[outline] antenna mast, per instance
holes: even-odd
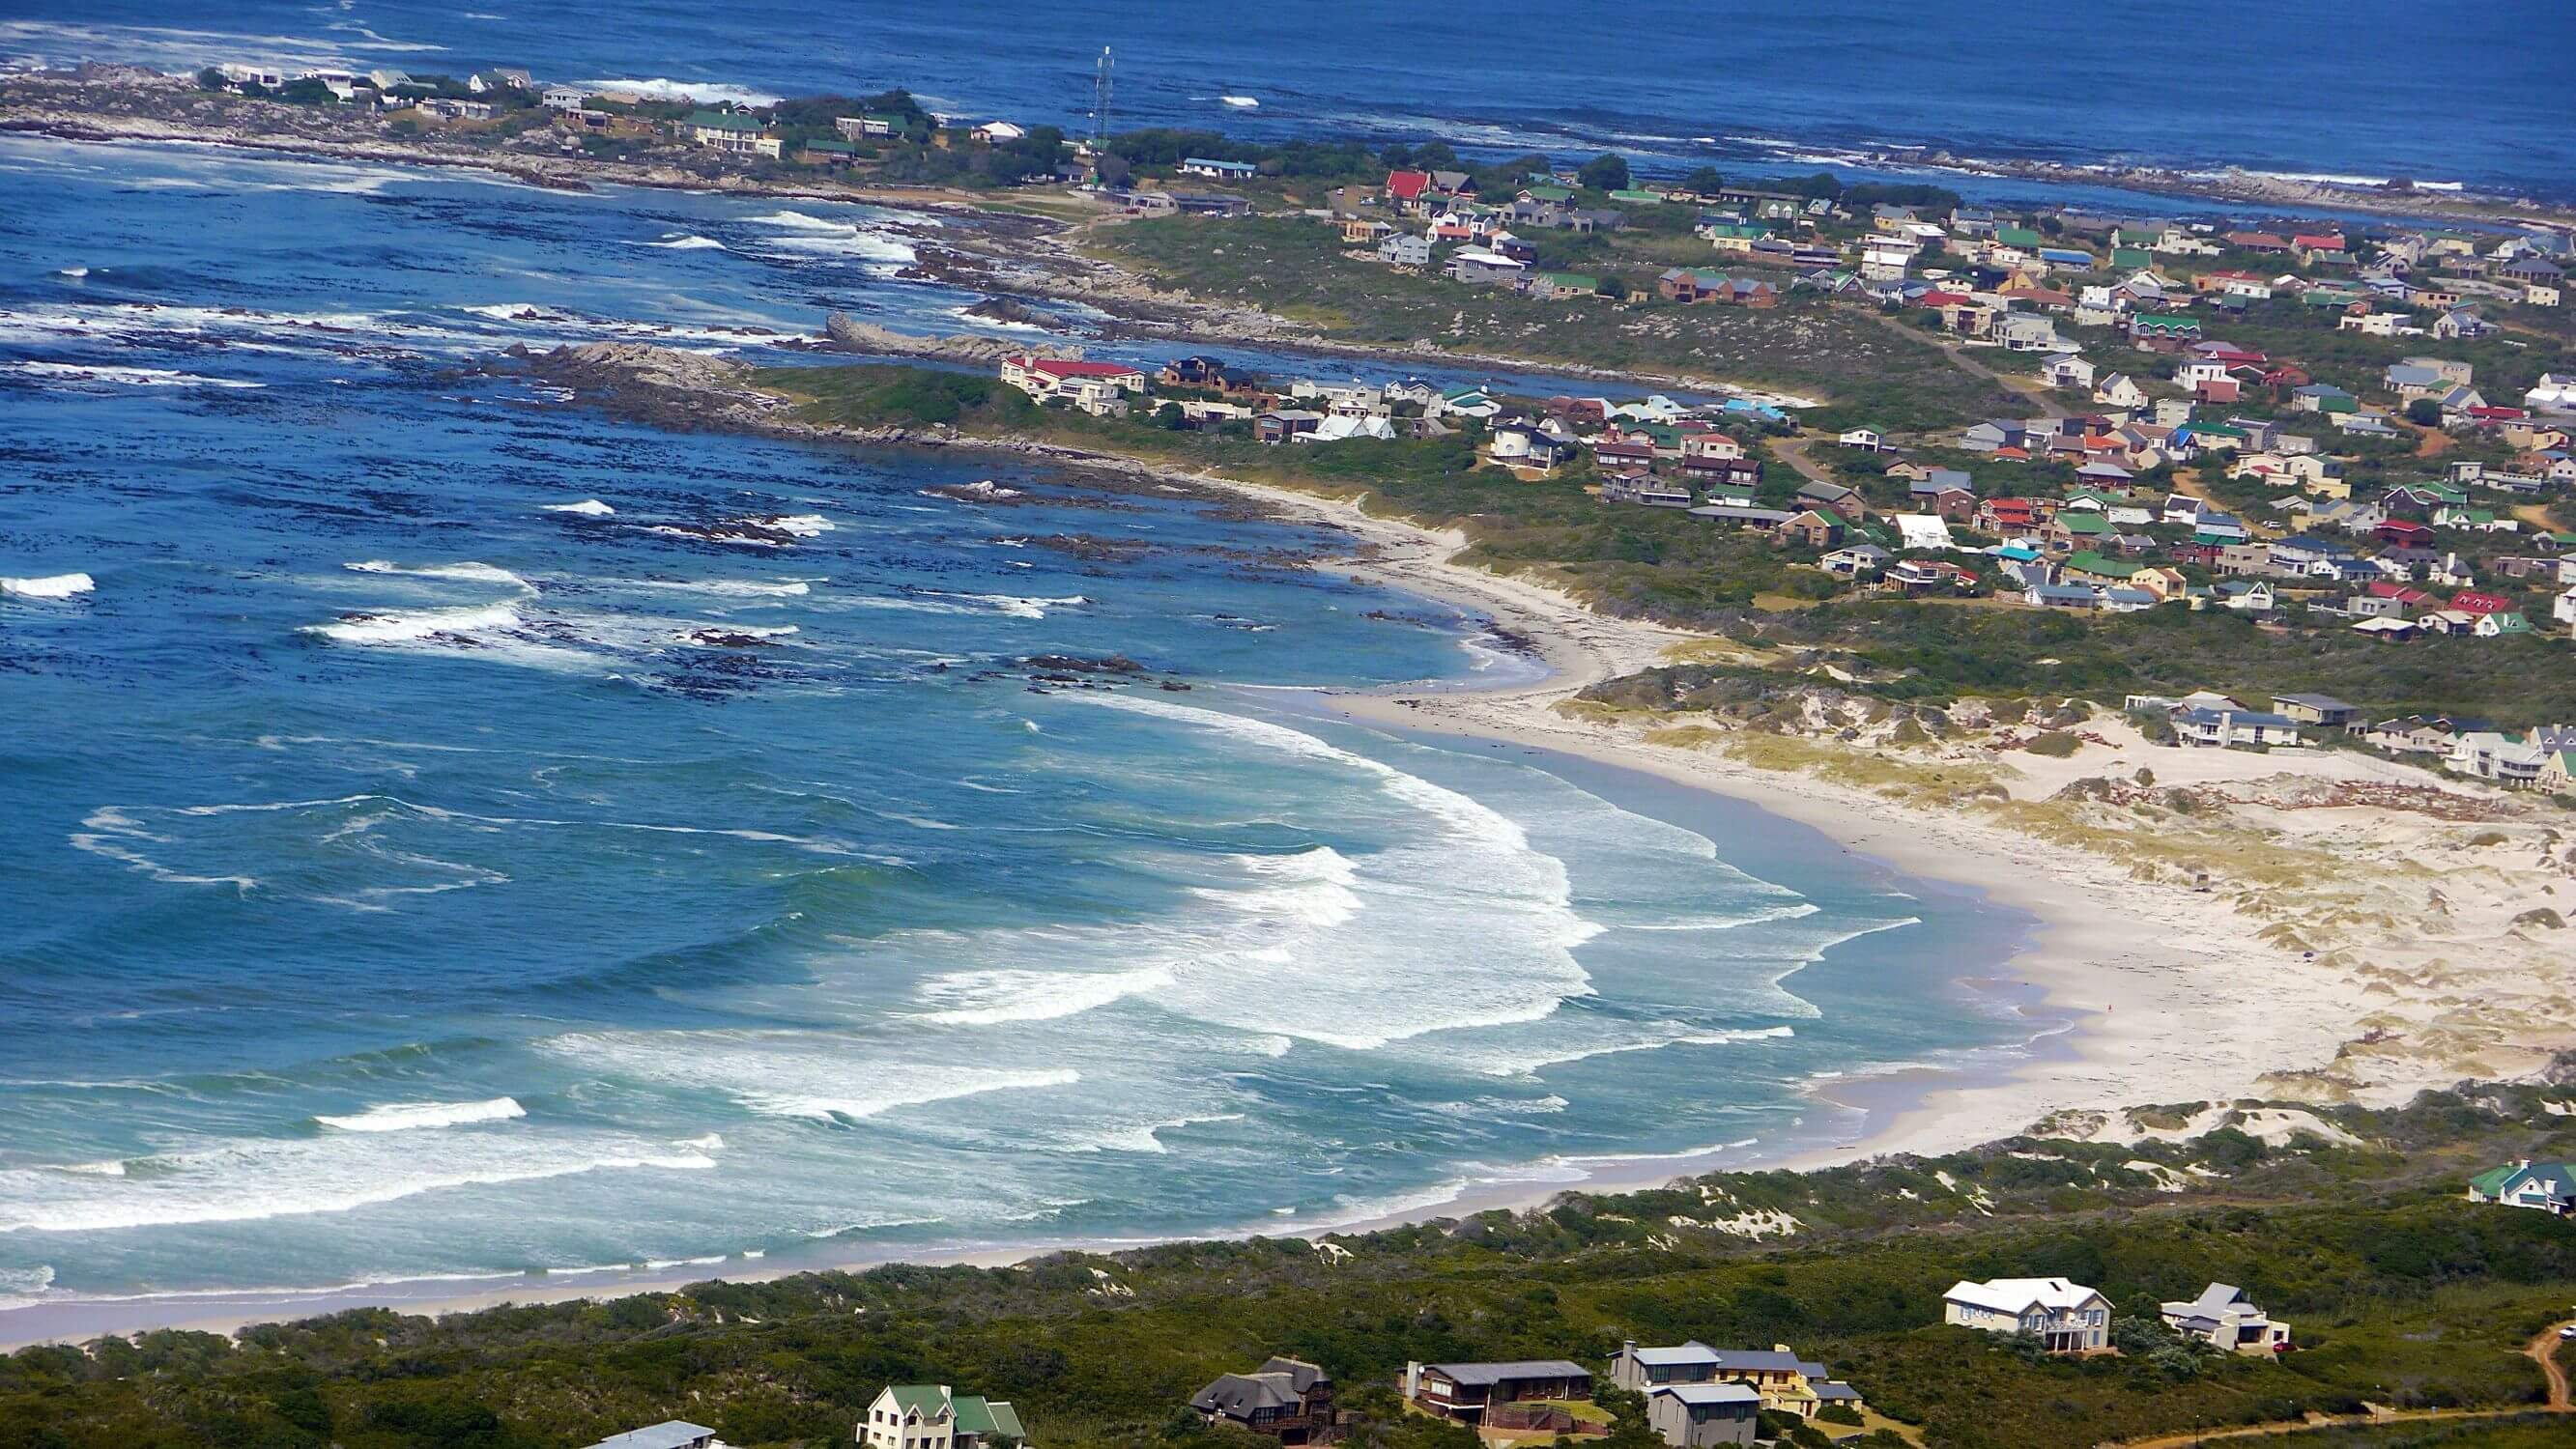
[[[1110,47],[1104,46],[1096,63],[1095,74],[1095,86],[1093,139],[1096,151],[1105,142],[1109,133],[1111,107],[1114,85],[1114,62]]]

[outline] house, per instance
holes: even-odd
[[[2562,1217],[2576,1211],[2576,1163],[2519,1160],[2493,1168],[2472,1178],[2466,1192],[2469,1202],[2488,1203],[2537,1209]]]
[[[1845,527],[1844,519],[1810,508],[1793,515],[1773,527],[1774,537],[1782,541],[1820,550],[1830,550],[1841,543]]]
[[[1432,242],[1428,235],[1397,232],[1383,237],[1377,245],[1376,254],[1378,260],[1387,264],[1425,268],[1431,264]]]
[[[1592,1390],[1592,1374],[1579,1365],[1562,1359],[1479,1363],[1407,1364],[1403,1382],[1405,1399],[1431,1413],[1472,1425],[1480,1423],[1491,1406],[1532,1400],[1588,1398]]]
[[[1061,400],[1081,411],[1097,416],[1120,415],[1126,411],[1126,395],[1142,395],[1147,384],[1144,372],[1123,364],[1012,354],[1000,360],[1000,380],[1024,392],[1042,404]]]
[[[427,114],[447,120],[479,122],[492,120],[497,111],[491,103],[440,97],[428,97],[419,102],[418,109]],[[774,157],[778,155],[778,143],[772,137],[764,154]]]
[[[2064,353],[2050,357],[2042,365],[2042,378],[2050,387],[2088,389],[2093,387],[2096,370],[2093,362],[2076,354]]]
[[[2272,696],[2274,712],[2301,725],[2343,727],[2352,723],[2359,713],[2356,707],[2332,697],[2320,694],[2286,694]]]
[[[1026,1444],[1028,1436],[1010,1403],[955,1394],[945,1385],[888,1386],[878,1394],[858,1427],[857,1442],[867,1449],[1005,1449]]]
[[[1610,1377],[1619,1387],[1650,1394],[1664,1387],[1732,1383],[1752,1390],[1763,1409],[1811,1420],[1827,1404],[1839,1403],[1857,1409],[1862,1397],[1847,1384],[1834,1380],[1822,1363],[1800,1359],[1786,1344],[1777,1344],[1769,1351],[1717,1349],[1695,1340],[1674,1347],[1641,1347],[1630,1339],[1612,1359]]]
[[[1896,514],[1893,519],[1899,533],[1899,548],[1909,551],[1949,551],[1955,546],[1944,517],[1938,514],[1909,514]]]
[[[1835,550],[1824,555],[1818,562],[1826,572],[1858,580],[1874,576],[1884,569],[1891,556],[1882,548],[1872,543],[1860,543]]]
[[[1864,427],[1850,430],[1841,434],[1837,441],[1842,446],[1859,448],[1869,451],[1877,451],[1883,447],[1884,442],[1883,435],[1877,430]]]
[[[2290,1332],[2287,1324],[2271,1318],[2249,1300],[2241,1288],[2212,1281],[2194,1301],[2161,1303],[2160,1316],[2166,1327],[2187,1338],[2198,1339],[2224,1352],[2268,1356],[2289,1347]]]
[[[1829,511],[1849,521],[1859,522],[1867,511],[1861,495],[1851,488],[1830,482],[1816,481],[1803,484],[1796,491],[1795,498],[1799,504]]]
[[[738,155],[755,155],[775,159],[782,155],[781,138],[765,134],[765,125],[750,116],[734,111],[700,111],[692,114],[685,123],[687,132],[694,145]]]
[[[1255,439],[1266,445],[1276,445],[1314,434],[1325,420],[1325,414],[1309,410],[1271,410],[1259,414],[1254,418]]]
[[[2143,388],[2126,373],[2113,373],[2102,381],[2093,391],[2093,400],[2106,406],[2132,409],[2143,407],[2149,399]]]
[[[541,104],[547,108],[562,111],[573,111],[587,108],[588,94],[584,89],[576,86],[556,85],[546,87],[541,93]]]
[[[1758,1392],[1741,1384],[1692,1383],[1657,1387],[1646,1393],[1648,1425],[1670,1449],[1705,1449],[1709,1446],[1753,1446],[1762,1402]]]
[[[1488,248],[1462,247],[1450,257],[1447,273],[1453,280],[1477,285],[1504,285],[1518,282],[1528,271],[1528,264]]]
[[[2286,715],[2259,712],[2197,707],[2174,715],[2173,724],[2179,743],[2203,747],[2249,746],[2267,748],[2300,744],[2299,722]]]
[[[587,1449],[722,1449],[713,1430],[686,1421],[672,1420],[610,1436],[591,1445]]]
[[[1224,1419],[1290,1446],[1328,1442],[1332,1436],[1334,1383],[1319,1366],[1301,1360],[1273,1356],[1250,1374],[1226,1373],[1193,1395],[1188,1404],[1210,1425]]]
[[[1215,179],[1240,181],[1252,179],[1258,172],[1255,164],[1202,157],[1186,157],[1177,166],[1178,173]]]
[[[2551,753],[2507,734],[2486,730],[2469,730],[2457,735],[2444,762],[2448,769],[2511,788],[2532,788],[2537,785]]]
[[[2101,608],[2101,595],[2091,587],[2034,582],[2027,585],[2024,591],[2024,602],[2033,607],[2073,610],[2091,610]],[[2032,564],[2033,569],[2046,567],[2039,564]]]
[[[2081,1352],[2107,1348],[2112,1304],[2096,1290],[2061,1278],[1992,1279],[1982,1283],[1961,1280],[1944,1294],[1944,1322],[1988,1332],[2029,1334],[2041,1339],[2049,1352]]]

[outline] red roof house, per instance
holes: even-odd
[[[1416,202],[1432,188],[1432,176],[1428,171],[1397,170],[1389,172],[1385,185],[1390,195],[1398,201],[1409,203]]]
[[[2471,591],[2462,591],[2452,597],[2446,607],[2460,612],[2481,616],[2512,611],[2512,600],[2500,595]]]

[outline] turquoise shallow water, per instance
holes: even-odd
[[[624,426],[458,368],[512,342],[632,335],[748,355],[832,305],[930,326],[967,298],[903,280],[898,220],[856,209],[664,195],[555,196],[462,176],[0,140],[0,578],[0,880],[0,1319],[98,1300],[415,1279],[706,1267],[763,1257],[1300,1226],[1368,1216],[1499,1178],[1580,1176],[1583,1158],[1772,1146],[1839,1129],[1801,1094],[1813,1077],[2005,1048],[2030,1030],[1957,984],[2010,951],[2022,924],[1965,894],[1885,877],[1776,820],[1547,761],[1375,736],[1321,719],[1288,687],[1459,678],[1521,667],[1448,609],[1298,566],[1332,540],[1167,493],[1101,495],[1064,476],[955,455],[834,450]],[[1127,655],[1191,688],[1032,692],[1012,664],[1032,654]],[[1025,496],[1011,507],[962,503],[936,489],[989,478]]]

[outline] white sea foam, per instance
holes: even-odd
[[[995,1092],[1039,1090],[1079,1083],[1082,1074],[1069,1068],[1000,1068],[963,1065],[954,1061],[854,1060],[845,1039],[816,1033],[707,1031],[655,1033],[578,1033],[552,1039],[540,1045],[584,1068],[637,1079],[721,1093],[757,1115],[844,1122],[863,1121],[900,1108],[922,1106]]]
[[[1158,1137],[1159,1132],[1191,1126],[1243,1121],[1243,1113],[1224,1112],[1169,1117],[1145,1122],[1099,1128],[1062,1145],[1062,1150],[1080,1153],[1115,1152],[1163,1155],[1171,1150]]]
[[[423,611],[352,614],[334,623],[302,626],[297,631],[352,645],[394,645],[419,643],[440,636],[461,636],[479,631],[516,629],[522,621],[518,610],[508,603]]]
[[[385,1132],[421,1130],[522,1118],[527,1114],[514,1098],[502,1097],[488,1100],[456,1103],[408,1103],[383,1105],[345,1116],[318,1115],[313,1119],[322,1126],[350,1132]]]
[[[500,1185],[606,1171],[710,1170],[713,1158],[612,1134],[529,1134],[502,1139],[490,1135],[431,1132],[390,1137],[382,1133],[333,1133],[314,1138],[230,1140],[131,1160],[123,1177],[79,1177],[43,1169],[0,1169],[0,1233],[104,1231],[343,1212],[449,1189]]]
[[[681,250],[726,250],[725,244],[721,240],[694,234],[686,234],[639,244],[660,249]]]
[[[55,600],[64,599],[94,591],[95,580],[86,571],[55,575],[30,577],[0,577],[0,593],[15,597]]]
[[[649,78],[602,78],[576,82],[590,94],[623,92],[660,100],[687,100],[706,104],[729,103],[757,108],[777,105],[782,98],[770,93],[727,83],[653,77]]]
[[[91,274],[91,269],[85,266],[72,266],[59,269],[57,275],[76,280],[86,278]]]
[[[611,506],[594,498],[566,504],[543,505],[543,511],[594,517],[614,516],[616,510]]]
[[[1794,1029],[1787,1024],[1761,1028],[1702,1030],[1667,1022],[1650,1027],[1640,1038],[1586,1046],[1534,1047],[1482,1068],[1487,1075],[1514,1077],[1537,1076],[1542,1068],[1606,1056],[1684,1046],[1727,1045],[1793,1037]]]
[[[265,384],[256,381],[225,379],[173,370],[130,366],[87,365],[39,361],[21,361],[8,364],[9,370],[30,377],[56,379],[75,384],[102,384],[133,387],[198,387],[247,390],[264,388]]]
[[[1224,105],[1235,108],[1246,109],[1258,108],[1261,103],[1257,98],[1246,95],[1223,95],[1218,98]]]
[[[496,566],[473,561],[445,564],[405,565],[383,560],[366,560],[345,564],[345,568],[354,572],[397,575],[455,581],[499,584],[530,594],[537,593],[536,587],[520,575]]]
[[[623,586],[654,591],[682,592],[732,598],[770,598],[803,597],[811,593],[810,583],[805,580],[715,580],[647,580],[625,581]]]
[[[927,978],[918,990],[919,999],[937,1008],[925,1014],[927,1020],[950,1024],[981,1025],[1052,1020],[1096,1009],[1131,995],[1146,994],[1174,984],[1171,968],[1151,966],[1121,971],[1074,973],[1000,968],[950,973]]]
[[[815,537],[835,529],[836,525],[820,515],[805,514],[759,517],[746,520],[760,526],[770,528],[802,538]]]
[[[1002,1020],[1063,1015],[1139,995],[1163,1009],[1259,1037],[1291,1037],[1362,1051],[1437,1032],[1545,1020],[1568,998],[1593,989],[1571,950],[1599,929],[1572,910],[1563,866],[1531,845],[1519,826],[1476,800],[1282,724],[1136,696],[1071,693],[1055,696],[1177,725],[1244,751],[1239,767],[1324,771],[1324,780],[1278,785],[1331,811],[1383,819],[1396,838],[1362,857],[1327,848],[1198,859],[1183,867],[1202,878],[1191,890],[1200,907],[1102,932],[1066,930],[984,932],[958,943],[910,942],[934,962],[943,949],[974,963],[927,979],[925,993],[934,1009]],[[1109,951],[1129,963],[1116,973],[1017,969],[1006,975],[980,964],[993,958],[1081,960]]]

